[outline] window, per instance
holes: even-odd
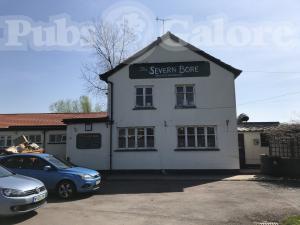
[[[85,131],[92,131],[92,127],[93,127],[92,123],[85,123]]]
[[[136,107],[138,108],[149,107],[153,107],[153,102],[152,87],[150,86],[145,86],[143,87],[136,87]]]
[[[28,141],[33,143],[40,144],[42,143],[41,139],[41,135],[29,135],[25,136]]]
[[[51,134],[53,135],[49,135],[49,144],[65,144],[66,142],[66,135],[62,134]]]
[[[19,169],[30,169],[39,170],[43,170],[44,166],[49,165],[46,161],[37,157],[26,157],[28,156],[23,157],[19,156],[14,156],[16,157],[11,157],[7,159],[4,159],[1,163],[8,168]]]
[[[176,88],[176,106],[179,107],[188,107],[195,106],[194,99],[194,85],[177,85]]]
[[[12,136],[0,136],[0,148],[3,147],[8,147],[12,146]]]
[[[40,158],[32,158],[33,161],[34,159],[34,169],[39,170],[44,170],[45,165],[46,166],[48,166],[52,167],[49,163],[44,160]]]
[[[23,158],[19,157],[10,157],[8,158],[3,158],[5,159],[1,160],[1,164],[6,167],[9,168],[15,169],[20,168],[21,168],[23,162]]]
[[[101,148],[101,134],[99,133],[81,133],[83,134],[78,134],[76,138],[76,147],[79,149],[97,149]]]
[[[118,144],[119,148],[138,148],[136,149],[143,148],[154,148],[154,128],[152,127],[139,127],[137,128],[119,128],[118,133],[119,133],[118,140]]]
[[[179,148],[216,148],[216,128],[213,126],[197,127],[199,126],[188,126],[186,127],[177,127],[177,140],[178,140],[177,144]]]
[[[269,147],[269,139],[268,135],[264,133],[260,133],[260,137],[261,147]]]

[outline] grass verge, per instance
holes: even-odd
[[[281,225],[300,225],[300,216],[292,216],[290,217],[289,217],[286,219],[282,221]]]

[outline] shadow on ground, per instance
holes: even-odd
[[[202,185],[208,183],[215,182],[217,181],[189,181],[185,180],[179,181],[171,180],[151,181],[153,180],[135,181],[136,180],[129,181],[125,181],[112,180],[108,181],[104,181],[102,187],[95,193],[102,195],[125,194],[131,194],[154,193],[158,193],[179,192],[183,192],[185,188]]]
[[[0,217],[0,224],[3,225],[11,225],[20,223],[29,219],[37,215],[38,213],[35,211],[34,211],[27,213],[27,214],[15,216],[5,217]]]
[[[101,188],[96,191],[92,193],[77,194],[75,197],[69,200],[63,200],[57,197],[54,193],[50,193],[48,197],[48,203],[62,203],[69,202],[78,201],[92,197],[94,195],[104,195],[125,194],[133,194],[154,193],[158,193],[179,192],[183,192],[185,188],[202,185],[207,183],[216,182],[214,181],[183,181],[185,180],[179,181],[170,180],[160,181],[146,180],[140,181],[130,180],[126,181],[118,180],[104,180],[102,183]]]
[[[260,185],[266,188],[271,189],[275,189],[279,188],[286,189],[300,189],[300,181],[296,180],[283,180],[281,181],[262,181],[258,182],[259,184]]]

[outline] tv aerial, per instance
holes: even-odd
[[[166,18],[162,18],[156,17],[156,21],[159,22],[163,23],[162,24],[162,30],[164,35],[165,31],[165,27],[163,26],[165,26],[165,22],[170,20],[172,19]]]

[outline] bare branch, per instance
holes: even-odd
[[[90,45],[94,52],[96,57],[94,64],[87,64],[83,65],[82,70],[82,78],[85,82],[85,87],[87,92],[97,95],[106,93],[107,89],[106,84],[99,80],[99,74],[100,74],[112,69],[126,59],[136,39],[136,35],[134,34],[133,30],[129,28],[126,20],[124,23],[118,25],[114,24],[101,20],[94,23],[94,29],[89,31],[89,36],[82,38]]]

